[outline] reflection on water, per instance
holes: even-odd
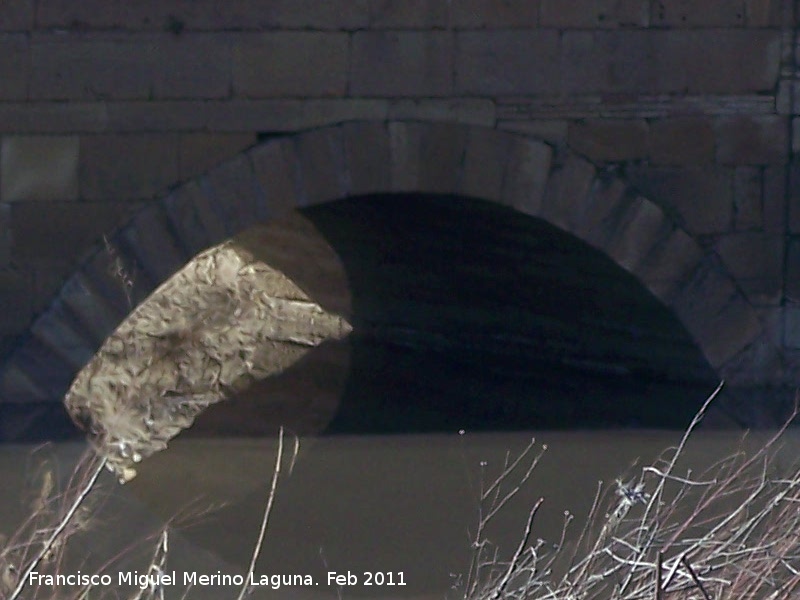
[[[325,572],[403,571],[406,587],[347,587],[342,597],[443,597],[453,582],[451,574],[464,573],[469,555],[469,535],[474,532],[481,479],[491,482],[502,466],[506,451],[517,452],[535,435],[538,446],[546,443],[549,449],[520,495],[498,515],[488,533],[507,556],[517,545],[529,507],[540,497],[546,498],[535,522],[533,538],[558,539],[566,510],[580,517],[589,510],[599,479],[611,483],[617,475],[636,472],[633,462],[649,461],[680,438],[677,432],[604,430],[588,432],[366,436],[333,436],[302,439],[293,473],[281,480],[257,573],[310,574],[321,584],[313,588],[259,590],[259,597],[290,598],[337,597],[337,589],[325,585]],[[76,542],[80,559],[94,565],[154,531],[175,515],[215,505],[219,509],[200,517],[198,523],[174,536],[169,564],[178,571],[243,572],[248,563],[264,507],[276,451],[275,438],[254,439],[176,439],[168,450],[144,463],[139,477],[124,487],[105,481],[114,494],[99,510],[93,534]],[[0,530],[5,532],[25,514],[17,492],[24,487],[28,446],[8,446],[0,448],[0,465],[4,480]],[[739,438],[728,432],[700,431],[688,449],[687,460],[696,470],[731,452]],[[65,471],[81,449],[77,444],[60,446],[54,450]],[[233,592],[197,588],[191,598],[234,597]],[[149,557],[152,541],[137,549],[143,561]],[[792,432],[789,447],[796,450],[798,437]],[[179,598],[182,588],[175,587],[173,598]]]

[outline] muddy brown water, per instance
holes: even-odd
[[[600,430],[596,431],[364,436],[303,437],[291,475],[285,462],[256,575],[309,575],[316,585],[258,589],[255,598],[402,598],[453,598],[454,576],[467,570],[470,534],[475,532],[480,481],[491,482],[501,468],[506,452],[518,453],[535,436],[537,451],[546,443],[548,450],[517,498],[498,515],[488,533],[505,557],[517,546],[528,510],[540,496],[545,499],[534,525],[533,537],[557,541],[566,510],[576,515],[576,524],[589,510],[599,479],[612,484],[616,476],[635,473],[634,461],[647,462],[680,439],[679,431]],[[130,557],[108,570],[116,580],[119,572],[143,568],[153,549],[152,535],[171,519],[179,522],[171,538],[167,571],[175,571],[180,583],[185,573],[243,574],[249,562],[266,500],[276,452],[276,438],[176,439],[167,450],[143,463],[139,477],[123,487],[104,477],[100,484],[108,497],[96,510],[96,520],[89,535],[73,539],[73,556],[83,572],[124,550]],[[0,531],[10,532],[28,510],[21,501],[37,455],[31,446],[4,446],[0,448],[0,468],[5,483],[0,494]],[[686,453],[686,464],[698,468],[736,449],[740,434],[720,431],[699,431]],[[64,477],[83,447],[76,443],[47,448]],[[194,586],[189,598],[236,598],[235,586]],[[355,575],[359,585],[327,585],[327,572]],[[787,434],[784,463],[800,448],[800,434]],[[364,586],[366,573],[382,573],[383,586]],[[182,598],[183,585],[167,586],[167,598]]]

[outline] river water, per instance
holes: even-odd
[[[528,482],[491,523],[486,536],[499,547],[501,557],[508,557],[517,545],[530,507],[541,496],[545,500],[534,522],[533,539],[559,540],[566,510],[577,517],[567,537],[576,536],[601,480],[613,489],[616,476],[631,477],[666,448],[679,442],[679,432],[651,430],[599,430],[407,435],[339,435],[302,438],[291,472],[285,460],[256,575],[310,575],[318,585],[257,590],[256,598],[430,598],[455,597],[456,576],[467,572],[481,486],[491,483],[500,471],[507,451],[514,457],[535,437],[531,457],[548,447]],[[95,508],[89,533],[73,538],[74,566],[85,571],[122,551],[129,556],[107,569],[116,578],[118,573],[146,567],[156,541],[147,538],[173,519],[175,524],[167,566],[181,580],[185,573],[243,573],[249,562],[267,499],[277,445],[275,437],[245,438],[176,439],[166,451],[145,461],[137,478],[123,487],[103,477],[98,497],[107,498]],[[9,532],[28,510],[21,501],[34,461],[46,451],[64,472],[74,463],[82,445],[74,442],[34,452],[31,446],[5,446],[0,449],[0,467],[4,477],[0,531]],[[738,447],[739,433],[700,429],[687,450],[686,463],[696,470]],[[189,598],[235,598],[235,587],[195,587]],[[327,572],[356,575],[359,585],[341,587],[327,584]],[[366,573],[381,573],[382,580],[406,585],[364,586]],[[182,598],[182,584],[167,588],[169,598]],[[514,488],[522,473],[519,469],[507,477],[508,489]],[[786,439],[789,448],[799,448],[796,434]],[[291,454],[293,439],[287,438],[286,453]]]

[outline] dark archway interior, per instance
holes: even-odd
[[[540,220],[481,200],[412,194],[351,198],[301,211],[332,248],[345,270],[354,331],[348,340],[319,347],[286,373],[285,380],[326,379],[323,364],[334,364],[346,345],[348,366],[336,413],[325,432],[368,433],[624,426],[683,428],[716,383],[713,371],[679,321],[636,280],[607,257],[577,239]],[[286,272],[315,298],[336,297],[327,285],[291,272]]]

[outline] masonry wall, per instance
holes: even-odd
[[[567,148],[635,185],[716,256],[760,315],[778,353],[754,347],[753,354],[777,380],[785,380],[800,354],[800,205],[794,200],[800,171],[793,162],[800,129],[794,3],[786,0],[396,0],[233,0],[229,1],[11,0],[0,5],[0,356],[7,355],[83,257],[136,210],[261,139],[343,121],[400,119],[467,123],[529,134],[554,146],[556,164]]]

